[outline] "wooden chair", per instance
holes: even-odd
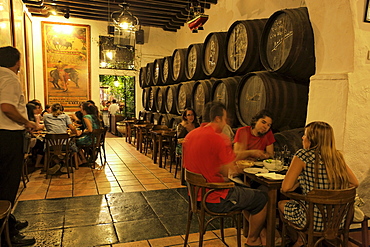
[[[10,247],[12,246],[9,235],[9,229],[8,222],[9,216],[11,212],[11,202],[4,200],[0,200],[0,220],[2,220],[2,222],[0,228],[0,247],[1,247],[1,237],[3,236],[3,232],[5,229],[5,234],[4,234],[7,245]]]
[[[175,161],[176,163],[176,152],[177,138],[177,134],[175,131],[171,131],[164,135],[163,136],[164,139],[162,149],[161,151],[163,152],[164,160],[164,164],[163,168],[165,168],[167,164],[167,159],[169,158],[170,173],[172,170],[172,165]]]
[[[349,241],[360,247],[368,247],[369,245],[368,232],[369,234],[368,224],[368,220],[369,220],[368,216],[365,215],[364,220],[361,222],[352,222],[355,223],[361,223],[361,242],[354,238],[350,237],[349,236]]]
[[[87,159],[89,165],[94,169],[95,169],[95,162],[97,158],[100,151],[101,139],[103,134],[105,130],[102,128],[98,128],[100,129],[95,129],[90,133],[89,134],[91,138],[92,142],[88,145],[84,145],[78,146],[84,150],[86,159]]]
[[[31,135],[26,135],[24,142],[24,157],[23,161],[22,172],[21,176],[24,187],[25,189],[26,187],[26,182],[29,182],[28,171],[28,164],[30,161],[31,156],[32,158],[32,148],[35,146],[36,142],[36,138],[32,138]]]
[[[100,159],[102,166],[104,166],[108,163],[106,157],[105,144],[105,140],[106,134],[108,130],[108,127],[104,127],[104,128],[101,134],[100,144],[98,152],[100,157]],[[104,161],[103,163],[103,159],[104,157]]]
[[[68,178],[70,178],[70,172],[68,172],[72,169],[71,164],[71,156],[72,152],[70,152],[70,139],[69,134],[46,134],[45,137],[46,148],[45,155],[45,168],[46,172],[50,167],[50,164],[53,159],[57,159],[64,162],[65,165],[67,169]]]
[[[199,247],[203,246],[203,236],[209,223],[215,219],[220,219],[221,233],[222,241],[226,244],[224,240],[224,228],[223,223],[224,217],[231,217],[234,221],[236,225],[237,235],[237,241],[238,247],[242,246],[241,245],[241,227],[242,211],[234,211],[226,213],[218,213],[210,211],[207,207],[206,203],[206,199],[209,194],[217,190],[225,189],[229,189],[235,186],[234,182],[216,183],[207,183],[206,179],[200,174],[194,173],[185,169],[185,179],[187,183],[187,186],[189,198],[188,218],[184,246],[187,246],[190,228],[191,223],[193,214],[196,214],[198,218],[199,228]],[[197,199],[200,192],[202,200],[198,203]],[[210,217],[206,220],[206,216]]]
[[[282,246],[285,246],[286,234],[286,227],[289,226],[296,230],[301,238],[302,238],[305,246],[318,246],[319,243],[326,241],[335,246],[348,246],[349,229],[353,216],[353,205],[356,193],[356,188],[352,188],[341,190],[325,190],[315,189],[311,191],[306,195],[299,194],[294,192],[281,193],[299,203],[305,210],[306,218],[306,226],[301,227],[284,218],[283,212],[279,211],[283,223],[282,240]],[[314,231],[314,208],[317,207],[322,215],[322,218],[324,226],[324,230],[321,232]],[[307,208],[303,202],[308,202]]]

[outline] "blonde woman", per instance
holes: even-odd
[[[305,128],[304,136],[302,137],[303,149],[298,150],[293,159],[282,185],[282,192],[294,191],[298,187],[302,188],[302,193],[306,194],[315,188],[320,189],[345,189],[353,186],[357,187],[359,184],[357,179],[350,168],[347,165],[341,153],[336,149],[333,130],[328,123],[316,121],[308,124]],[[299,225],[303,226],[306,221],[304,211],[302,207],[297,202],[285,200],[279,202],[279,208],[284,214],[285,218]],[[314,214],[319,216],[314,219],[314,231],[323,231],[323,226],[321,216],[318,211]],[[315,177],[315,161],[318,165],[318,183],[314,185]],[[302,246],[303,242],[300,238],[294,245],[294,247]]]

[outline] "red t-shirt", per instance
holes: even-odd
[[[203,175],[207,181],[211,183],[224,182],[223,176],[220,172],[220,167],[233,161],[235,157],[230,140],[222,133],[216,133],[214,129],[210,126],[204,126],[193,130],[186,136],[183,145],[183,159],[184,163],[183,166],[187,169],[192,172],[198,173]],[[207,202],[214,203],[220,203],[220,197],[225,198],[228,193],[228,189],[215,191],[207,198]],[[201,197],[198,197],[198,201],[200,201]]]
[[[267,146],[272,145],[275,141],[275,139],[273,134],[271,130],[268,131],[265,135],[258,137],[252,135],[251,130],[251,126],[246,126],[238,129],[235,136],[234,141],[234,143],[240,142],[246,144],[246,150],[251,150],[255,149],[260,150],[265,150]]]

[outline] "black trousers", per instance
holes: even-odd
[[[16,197],[20,182],[24,155],[23,151],[24,135],[24,131],[18,131],[0,130],[0,200],[6,200],[10,201],[13,206]]]

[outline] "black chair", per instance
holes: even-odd
[[[106,157],[105,144],[105,140],[106,134],[109,128],[108,127],[104,127],[103,132],[101,134],[100,145],[98,153],[99,152],[100,159],[102,166],[104,166],[108,163]],[[104,161],[103,163],[103,159],[104,157]]]

